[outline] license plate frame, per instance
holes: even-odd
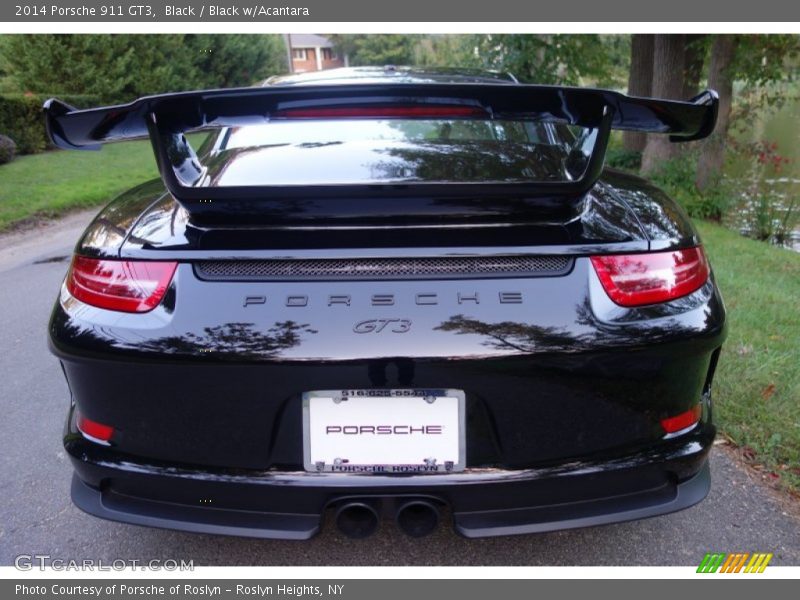
[[[406,388],[374,389],[362,389],[309,391],[302,394],[302,406],[304,467],[307,472],[352,474],[363,473],[379,475],[394,474],[443,474],[460,472],[466,468],[466,401],[464,391],[448,388]],[[361,432],[353,436],[345,435],[316,442],[327,415],[337,411],[337,406],[343,409],[341,413],[349,412],[348,418],[357,417],[360,409],[362,419],[368,414],[380,416],[386,427],[392,427],[391,433]],[[384,455],[390,449],[394,451],[402,447],[405,456],[415,451],[410,450],[402,428],[417,428],[408,436],[416,436],[412,441],[420,441],[419,462],[401,460],[394,462],[363,460],[363,452],[355,449],[358,444],[368,444],[370,439],[382,444],[381,451]],[[333,445],[341,449],[341,455],[336,457],[328,456]],[[413,425],[399,425],[390,421],[405,419]],[[441,425],[432,425],[420,420],[421,416]],[[396,434],[395,426],[400,428],[400,435]],[[436,427],[441,427],[440,433],[436,434]],[[352,459],[347,457],[347,453],[352,453]],[[446,433],[446,439],[438,437]]]

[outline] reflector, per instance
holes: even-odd
[[[86,436],[96,441],[104,442],[108,442],[113,435],[114,431],[113,427],[96,422],[89,419],[77,412],[76,423],[78,430]]]
[[[666,433],[674,433],[690,427],[700,420],[702,412],[702,408],[700,404],[697,404],[687,411],[674,416],[661,420],[661,424]]]

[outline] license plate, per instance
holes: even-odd
[[[316,472],[392,474],[413,473],[449,473],[465,469],[465,397],[463,391],[447,389],[357,389],[343,390],[311,391],[303,394],[304,460],[306,470]]]

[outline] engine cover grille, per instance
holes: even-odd
[[[483,278],[556,276],[566,274],[572,267],[573,258],[561,256],[527,256],[384,258],[229,260],[200,261],[195,264],[195,272],[200,279],[215,281],[292,281],[315,280],[361,280]]]

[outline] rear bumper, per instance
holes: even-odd
[[[326,510],[346,500],[365,499],[380,505],[385,516],[390,516],[404,499],[423,498],[446,506],[452,515],[454,529],[466,538],[534,533],[607,524],[656,516],[684,509],[702,500],[711,488],[707,457],[714,434],[713,425],[700,425],[694,430],[658,447],[591,463],[528,470],[470,469],[460,474],[400,476],[322,474],[297,472],[202,471],[134,462],[87,441],[73,438],[66,445],[76,470],[72,485],[72,501],[82,510],[97,517],[134,524],[193,532],[277,539],[308,539],[322,528]]]
[[[707,454],[714,437],[710,393],[716,358],[725,336],[724,308],[713,281],[680,301],[625,311],[609,301],[586,257],[577,257],[571,272],[563,277],[477,280],[346,282],[242,282],[210,283],[196,279],[189,264],[181,264],[172,283],[176,292],[149,314],[125,315],[84,305],[65,293],[54,311],[50,329],[52,350],[61,358],[74,403],[86,418],[115,427],[111,448],[91,443],[75,431],[71,414],[64,443],[78,474],[72,493],[76,504],[93,515],[125,522],[199,532],[287,539],[308,539],[320,529],[327,509],[353,498],[380,504],[388,517],[403,498],[427,498],[447,507],[456,531],[471,537],[536,532],[617,522],[673,512],[700,501],[708,491]],[[311,390],[386,388],[462,389],[465,393],[467,470],[455,474],[385,475],[305,473],[303,466],[302,393]],[[695,428],[678,436],[665,436],[659,420],[685,412],[699,402],[704,404],[703,418]],[[407,332],[358,333],[353,323],[394,317],[415,323]],[[371,305],[374,296],[392,295],[394,306]],[[301,294],[309,305],[289,303],[286,294]],[[420,296],[436,295],[437,304],[419,303]],[[508,292],[524,302],[501,303]],[[353,306],[330,298],[352,298]]]

